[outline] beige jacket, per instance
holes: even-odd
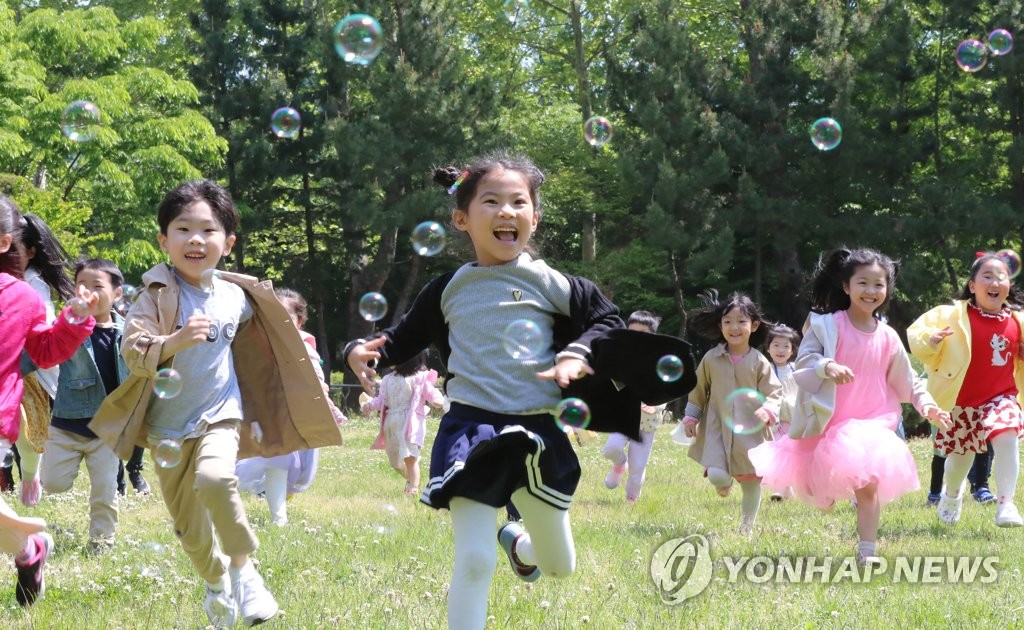
[[[239,459],[258,455],[273,456],[300,450],[341,444],[342,440],[303,342],[284,307],[277,299],[270,282],[239,274],[220,272],[220,277],[239,286],[244,290],[253,310],[253,317],[241,325],[232,344],[233,361],[242,397],[244,418],[240,433]],[[121,351],[132,375],[107,397],[88,427],[124,459],[128,459],[135,445],[146,446],[145,417],[153,392],[153,380],[158,369],[173,366],[173,358],[161,364],[159,360],[165,339],[174,332],[178,320],[179,289],[175,274],[168,264],[161,263],[142,276],[144,286],[127,317]],[[252,421],[258,421],[263,433],[262,441],[258,443],[252,438]]]
[[[747,476],[756,474],[747,454],[747,450],[774,438],[769,425],[752,434],[735,433],[723,422],[732,412],[724,407],[729,394],[740,388],[755,389],[766,397],[762,407],[771,413],[773,423],[777,421],[780,408],[782,387],[769,361],[761,352],[753,349],[737,364],[733,364],[724,343],[708,351],[697,366],[697,386],[690,392],[685,414],[698,420],[697,435],[687,454],[706,468],[722,468],[734,477]]]

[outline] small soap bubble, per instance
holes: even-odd
[[[122,297],[114,303],[113,308],[120,316],[125,317],[127,314],[131,306],[131,302],[127,298]]]
[[[683,374],[684,369],[682,360],[678,356],[672,355],[665,355],[659,359],[655,368],[660,379],[665,382],[673,382],[678,380]]]
[[[93,139],[98,132],[101,118],[99,109],[95,104],[84,100],[75,100],[63,112],[61,126],[63,134],[69,139],[76,142],[86,142]]]
[[[129,284],[123,284],[122,287],[122,297],[130,302],[133,302],[137,296],[139,292],[138,288],[133,285]]]
[[[582,400],[578,398],[567,398],[560,401],[557,406],[554,414],[557,426],[567,433],[569,433],[575,430],[584,429],[589,425],[591,418],[591,413],[586,403]]]
[[[810,128],[810,138],[815,147],[822,151],[829,151],[838,147],[842,140],[842,128],[838,121],[828,117],[823,117],[813,122]]]
[[[513,359],[520,360],[532,359],[544,349],[545,339],[540,326],[531,320],[521,319],[510,323],[503,332],[503,344],[506,351]]]
[[[170,399],[175,397],[181,393],[183,385],[180,374],[172,368],[163,368],[157,372],[154,382],[154,392],[159,399]]]
[[[388,306],[386,298],[381,294],[377,292],[369,292],[361,297],[359,303],[359,313],[366,321],[377,321],[383,318],[387,312]]]
[[[724,401],[724,412],[727,416],[723,418],[724,425],[736,434],[752,434],[757,433],[764,429],[764,423],[756,418],[754,414],[765,403],[765,397],[759,390],[748,388],[739,388],[730,393]]]
[[[208,293],[214,291],[214,279],[220,277],[220,272],[215,269],[207,269],[201,273],[199,281],[200,289]]]
[[[1020,274],[1021,268],[1021,257],[1017,252],[1011,249],[1003,249],[997,252],[996,256],[1004,262],[1008,269],[1010,278],[1014,279]]]
[[[585,141],[596,147],[601,147],[611,140],[613,133],[613,127],[611,122],[603,116],[593,116],[584,123],[583,129]]]
[[[387,513],[391,515],[396,515],[400,512],[394,504],[386,503],[385,504],[381,504],[380,509]]]
[[[422,256],[434,256],[440,253],[444,249],[446,242],[446,231],[440,223],[433,221],[427,221],[421,223],[414,228],[412,235],[413,248],[416,253]]]
[[[297,137],[301,129],[301,117],[298,111],[290,107],[281,107],[273,112],[271,119],[271,129],[275,136],[282,138],[293,139]]]
[[[334,46],[339,56],[346,62],[361,65],[369,65],[381,52],[384,42],[383,30],[377,20],[369,15],[361,14],[352,14],[337,23],[333,30]]]
[[[173,439],[164,439],[159,442],[155,448],[153,454],[153,458],[157,465],[163,468],[172,468],[178,465],[181,461],[182,454],[181,451],[181,443]]]
[[[64,309],[64,316],[66,321],[71,324],[76,325],[84,323],[88,318],[88,303],[83,299],[79,297],[75,297],[67,301],[66,306],[71,308]],[[76,314],[75,310],[86,311],[86,315],[80,315]]]
[[[1012,51],[1014,43],[1012,35],[1007,29],[995,29],[988,35],[987,39],[988,47],[992,54],[996,56],[1001,56],[1007,54]]]
[[[963,70],[971,73],[976,72],[984,68],[987,62],[987,56],[988,52],[986,44],[976,39],[969,39],[961,42],[957,47],[955,55],[957,65]]]
[[[503,4],[504,13],[509,21],[514,24],[518,21],[519,16],[523,14],[529,9],[530,5],[529,0],[505,0]]]

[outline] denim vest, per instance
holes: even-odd
[[[60,365],[57,392],[52,411],[54,417],[70,419],[92,418],[101,405],[106,396],[105,388],[95,360],[90,337],[78,348],[72,358]],[[113,317],[116,332],[114,346],[119,384],[129,376],[129,371],[124,360],[119,351],[123,333],[124,319],[114,312]]]

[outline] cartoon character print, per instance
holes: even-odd
[[[1007,338],[994,333],[990,342],[990,346],[993,349],[992,366],[1005,366],[1013,353],[1007,351],[1005,356],[1001,353],[1006,350],[1009,343]]]

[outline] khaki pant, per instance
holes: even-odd
[[[90,540],[113,541],[118,519],[116,480],[119,462],[115,452],[99,438],[90,438],[51,426],[45,446],[45,455],[42,459],[41,476],[42,488],[49,493],[62,493],[71,489],[78,475],[83,458],[90,480]]]
[[[222,554],[231,556],[253,553],[258,547],[258,540],[249,525],[239,493],[235,468],[239,443],[238,422],[224,421],[210,426],[205,434],[198,438],[185,440],[182,444],[180,464],[173,467],[154,466],[164,499],[173,521],[176,535],[201,577],[209,583],[217,583],[227,570],[227,561]]]

